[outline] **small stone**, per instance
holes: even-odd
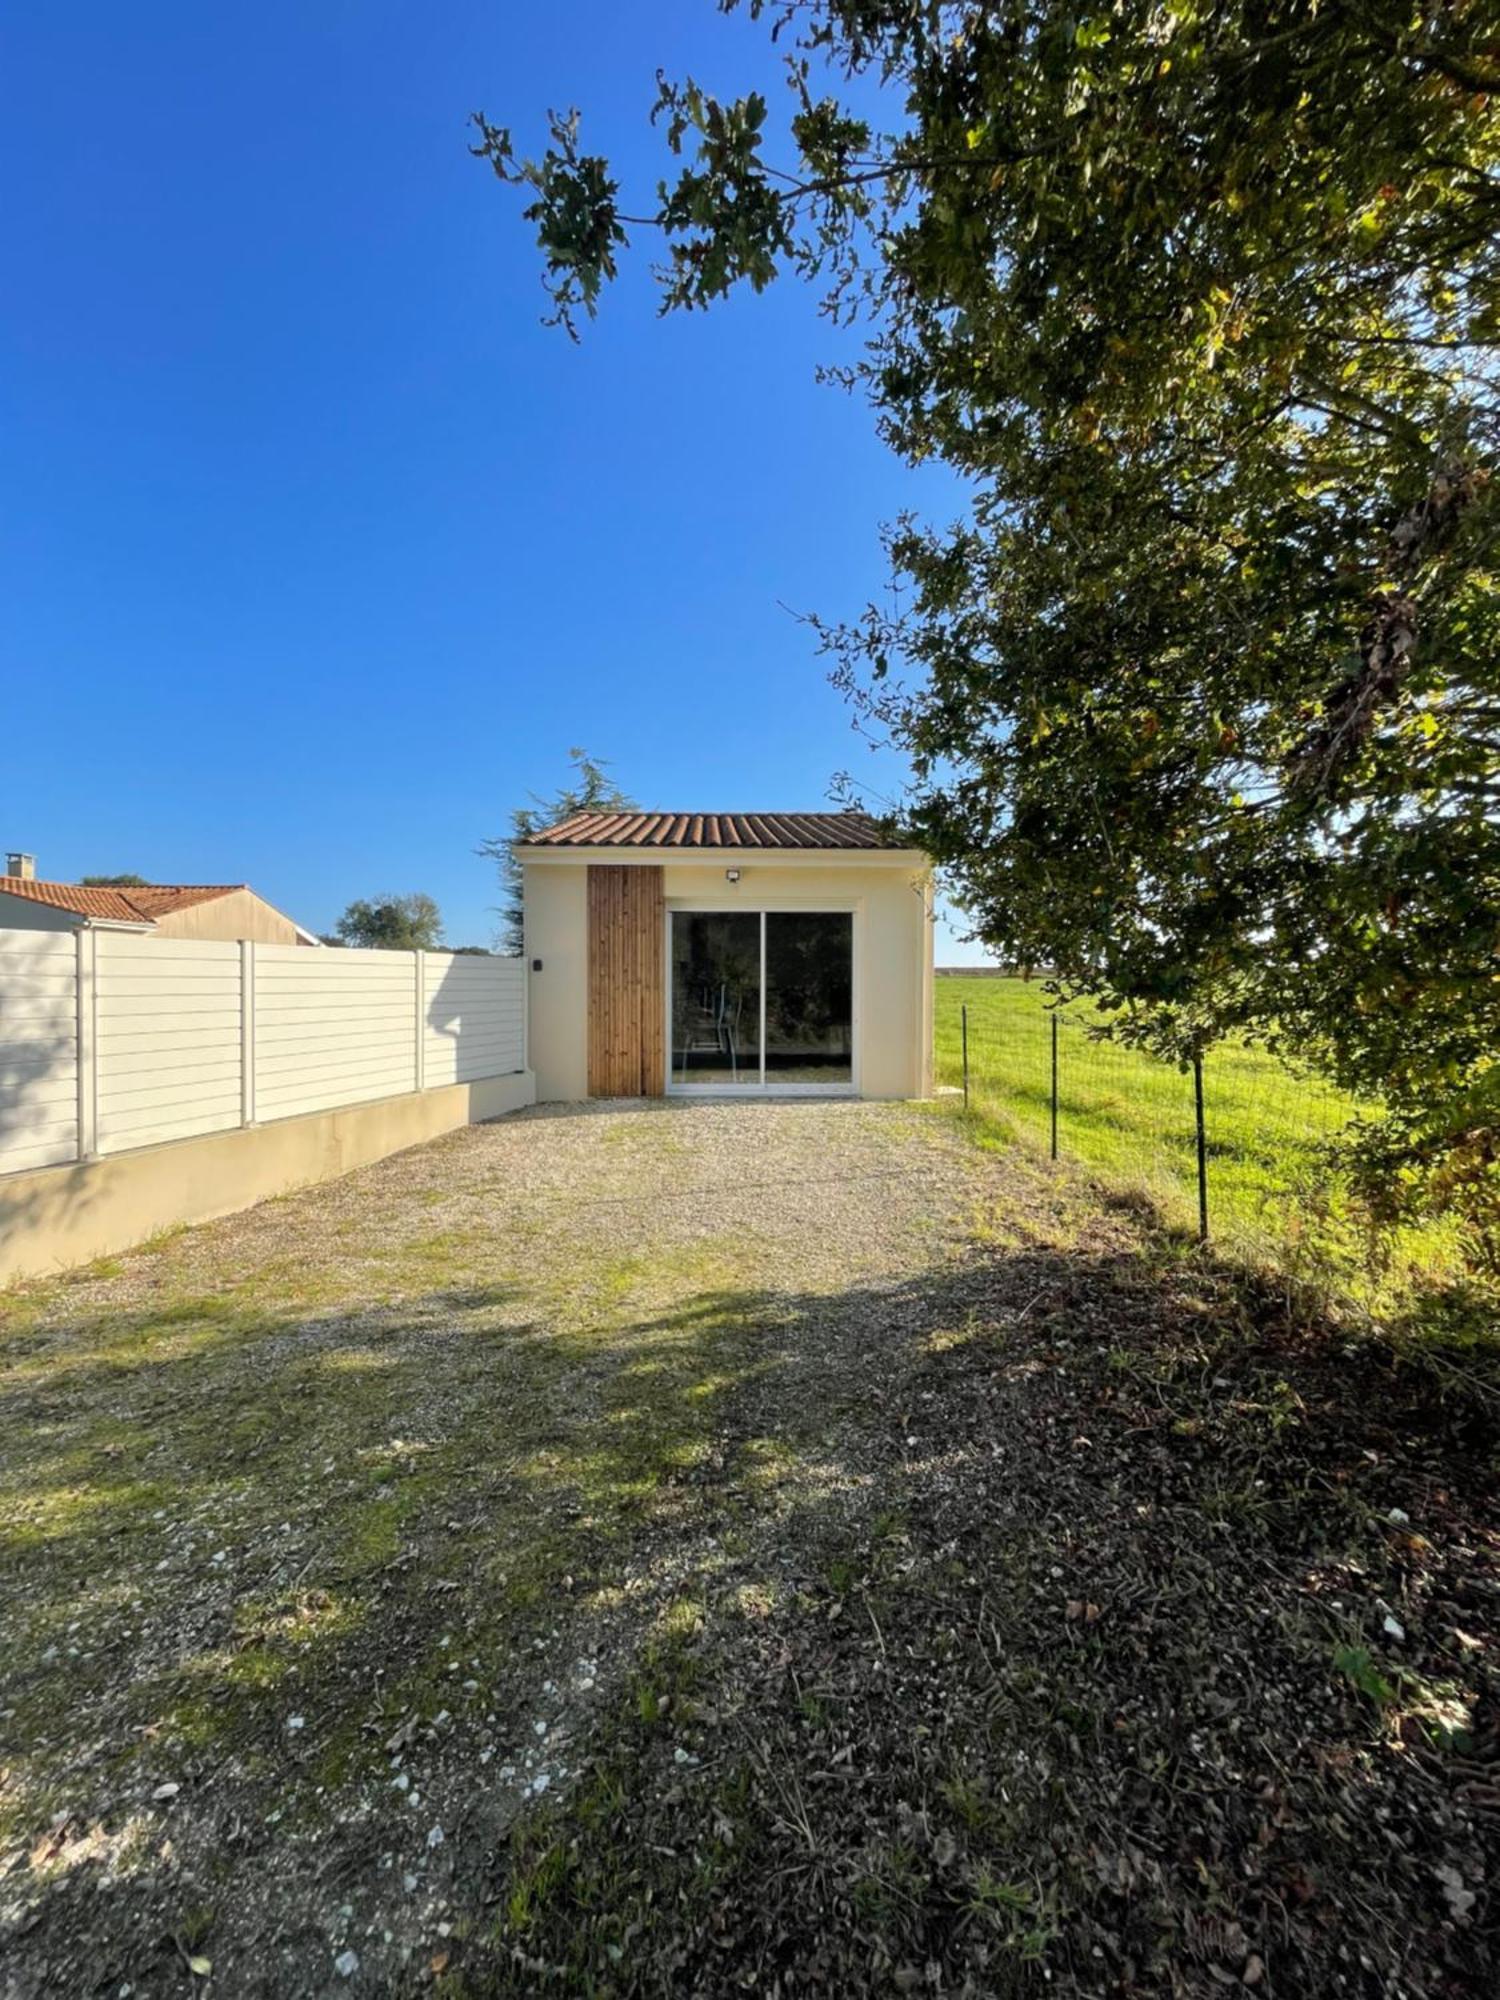
[[[1392,1507],[1386,1517],[1389,1523],[1399,1526],[1410,1525],[1410,1516],[1406,1511],[1398,1507]]]
[[[356,1953],[351,1949],[347,1949],[336,1957],[334,1963],[335,1969],[342,1978],[351,1978],[358,1972],[360,1962]]]
[[[1475,1893],[1468,1888],[1458,1871],[1450,1862],[1435,1866],[1433,1871],[1454,1918],[1460,1921],[1466,1920],[1477,1899]]]
[[[159,1802],[169,1801],[177,1796],[180,1790],[180,1785],[175,1782],[165,1782],[157,1787],[152,1794],[153,1800]]]
[[[444,1836],[441,1826],[436,1824],[429,1829],[427,1836],[427,1845],[430,1850],[435,1850],[443,1844]]]
[[[1383,1621],[1383,1630],[1387,1636],[1398,1642],[1405,1639],[1405,1630],[1401,1623],[1391,1614],[1387,1613]]]
[[[305,1726],[305,1717],[299,1714],[288,1717],[285,1727],[290,1732],[301,1731]]]

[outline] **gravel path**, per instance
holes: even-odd
[[[725,1534],[765,1538],[804,1509],[863,1504],[867,1481],[856,1409],[905,1358],[912,1300],[926,1280],[970,1260],[982,1210],[1042,1197],[962,1143],[948,1120],[909,1107],[811,1101],[536,1108],[0,1300],[0,1514],[12,1551],[0,1629],[4,1762],[0,1775],[0,1916],[17,1946],[6,1994],[73,1989],[86,1964],[140,1992],[171,1989],[196,1959],[242,1990],[263,1957],[267,1991],[309,1991],[347,1949],[388,1980],[442,1935],[465,1852],[498,1838],[540,1787],[567,1783],[592,1711],[622,1688],[680,1594],[722,1564]]]
[[[938,1109],[811,1101],[537,1108],[0,1302],[0,1995],[354,1994],[981,1995],[1490,1994],[1500,1973],[1489,1942],[1500,1790],[1493,1412],[1378,1343],[1319,1326],[1020,1152],[982,1149]]]
[[[579,1275],[618,1256],[733,1235],[764,1261],[752,1275],[763,1284],[828,1286],[919,1269],[940,1243],[963,1237],[986,1172],[982,1159],[956,1139],[950,1122],[911,1107],[835,1100],[775,1103],[654,1101],[597,1107],[543,1106],[418,1147],[344,1178],[200,1228],[152,1258],[127,1260],[103,1280],[70,1285],[63,1320],[81,1305],[131,1309],[169,1286],[251,1279],[267,1264],[317,1262],[330,1274],[365,1269],[371,1257],[449,1230],[465,1237],[452,1276],[510,1233],[556,1235],[540,1252],[550,1261],[573,1260]],[[1005,1176],[991,1170],[987,1178],[1003,1197]]]

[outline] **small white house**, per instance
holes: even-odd
[[[887,842],[863,813],[678,813],[631,811],[580,813],[516,845],[524,877],[525,949],[529,965],[530,1051],[539,1100],[674,1095],[921,1097],[931,1092],[933,941],[931,866],[922,850]]]

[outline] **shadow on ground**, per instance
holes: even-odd
[[[523,1285],[442,1287],[373,1311],[263,1310],[209,1297],[8,1339],[1,1487],[16,1525],[6,1553],[3,1947],[8,1992],[301,1992],[856,1993],[1492,1993],[1496,1830],[1494,1405],[1452,1369],[1301,1324],[1228,1272],[1162,1252],[1117,1221],[1081,1245],[988,1248],[903,1283],[806,1294],[700,1282],[666,1308],[641,1311],[628,1265],[576,1324],[561,1326]]]

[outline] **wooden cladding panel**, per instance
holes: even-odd
[[[665,1089],[664,890],[662,867],[649,865],[590,865],[588,869],[588,1089],[593,1097],[660,1096]]]

